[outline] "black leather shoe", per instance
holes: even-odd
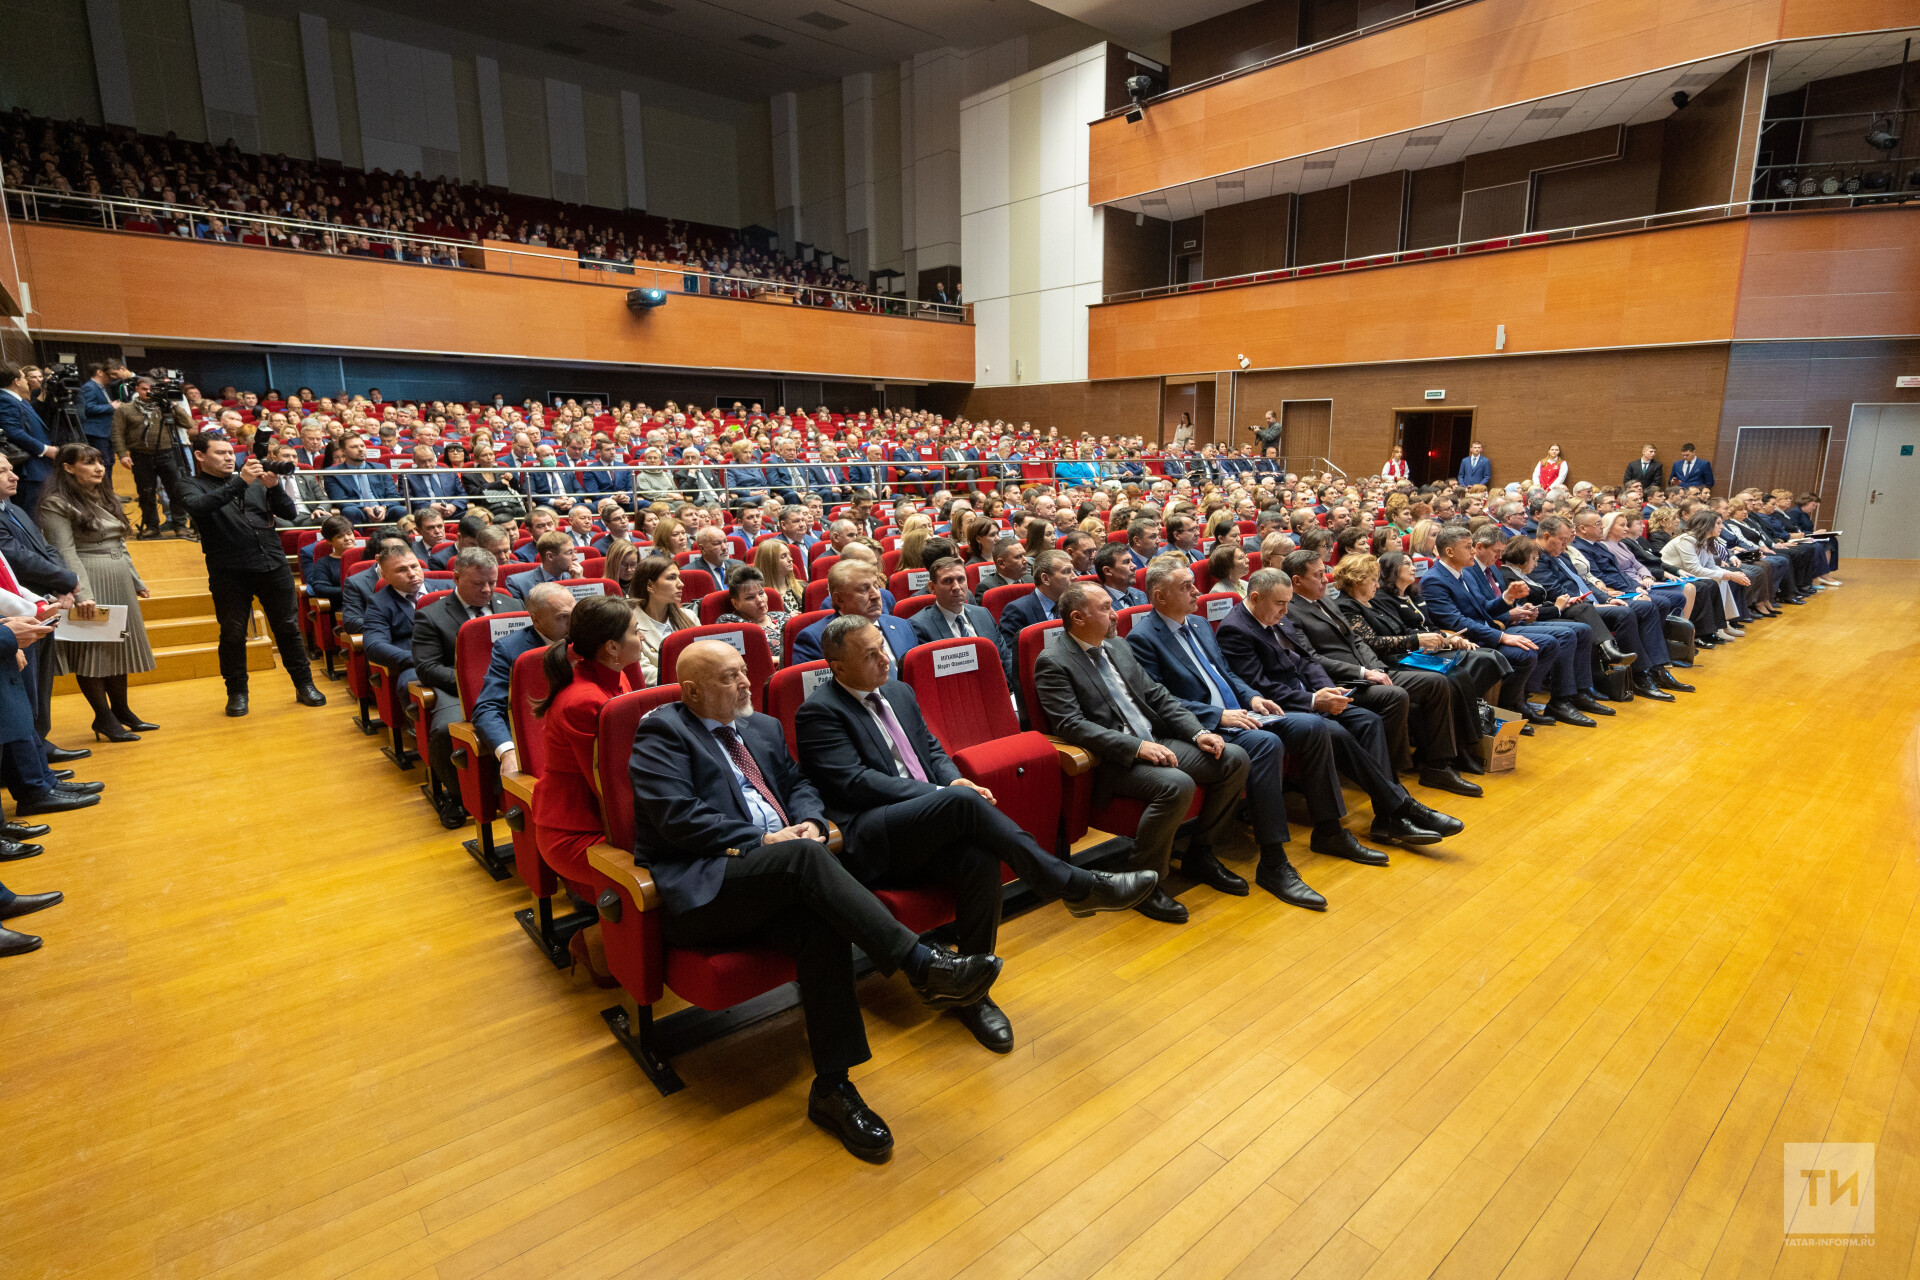
[[[1612,708],[1606,706],[1590,694],[1582,692],[1575,695],[1571,700],[1572,704],[1580,710],[1590,715],[1613,716],[1617,714]]]
[[[90,757],[91,749],[67,749],[56,747],[50,747],[44,754],[49,764],[62,764]]]
[[[1530,723],[1522,725],[1519,731],[1521,736],[1535,736],[1535,726]]]
[[[1075,901],[1065,901],[1064,905],[1072,916],[1084,918],[1103,911],[1115,911],[1132,908],[1153,893],[1158,885],[1158,875],[1153,870],[1118,872],[1091,872],[1093,882],[1085,896]]]
[[[1014,1046],[1014,1038],[1010,1023],[1005,1014],[987,997],[973,1004],[950,1009],[946,1013],[966,1026],[980,1044],[996,1053],[1010,1053]]]
[[[1232,896],[1246,896],[1250,891],[1246,880],[1223,866],[1210,850],[1189,850],[1180,863],[1182,875],[1196,884],[1203,885]]]
[[[1263,854],[1256,870],[1255,883],[1284,902],[1305,909],[1325,912],[1327,906],[1325,898],[1305,884],[1284,854]]]
[[[327,701],[326,696],[313,683],[309,682],[297,688],[297,701],[303,705],[314,707],[325,705]]]
[[[75,776],[75,771],[71,769],[49,769],[48,772],[57,782],[62,782],[71,779]]]
[[[1656,687],[1649,676],[1636,677],[1634,686],[1637,694],[1641,697],[1655,701],[1672,702],[1677,701],[1672,694]]]
[[[1343,827],[1336,834],[1324,838],[1317,833],[1310,838],[1309,848],[1312,852],[1341,858],[1365,865],[1376,866],[1388,866],[1389,860],[1387,853],[1362,845],[1352,832]]]
[[[808,1103],[808,1119],[838,1138],[852,1155],[871,1162],[882,1162],[890,1156],[894,1143],[893,1136],[884,1121],[866,1105],[850,1081],[825,1089],[817,1079],[811,1088]]]
[[[26,953],[39,949],[42,945],[42,939],[37,936],[0,928],[0,957]]]
[[[123,714],[116,711],[115,718],[127,731],[138,733],[153,732],[158,730],[160,726],[150,722],[146,722],[130,711]]]
[[[1000,973],[1003,961],[995,955],[959,955],[935,949],[924,981],[910,983],[929,1007],[947,1007],[970,1004],[984,997]]]
[[[39,797],[22,800],[16,804],[16,815],[31,816],[47,813],[56,813],[89,807],[100,803],[100,796],[75,793],[54,789]]]
[[[1651,674],[1652,681],[1656,687],[1669,691],[1688,692],[1695,692],[1695,687],[1679,681],[1673,676],[1665,665],[1655,667]]]
[[[47,824],[24,824],[12,822],[0,823],[0,839],[18,842],[37,839],[49,833],[51,829]]]
[[[1190,917],[1185,905],[1167,895],[1160,887],[1156,886],[1155,890],[1132,909],[1150,919],[1166,923],[1185,924]]]
[[[41,845],[0,840],[0,862],[15,861],[38,856],[44,851]]]
[[[1636,659],[1637,654],[1621,650],[1611,641],[1603,641],[1600,647],[1601,656],[1610,664],[1617,665],[1629,665]]]
[[[94,780],[81,782],[57,781],[55,787],[56,791],[80,795],[97,795],[104,791],[104,782]]]
[[[1464,824],[1461,820],[1435,810],[1414,800],[1404,814],[1420,827],[1439,833],[1443,838],[1458,835],[1464,830]]]
[[[1462,753],[1455,758],[1455,768],[1458,773],[1463,774],[1485,775],[1486,768],[1476,752],[1469,751]]]
[[[1523,715],[1530,726],[1549,726],[1557,722],[1554,717],[1534,704],[1530,702],[1524,704]]]
[[[225,714],[230,717],[245,717],[249,711],[248,696],[245,692],[229,694],[225,708]]]
[[[446,830],[457,830],[465,826],[468,820],[468,815],[462,803],[457,799],[450,799],[436,806],[438,819]]]
[[[1384,818],[1376,816],[1370,828],[1370,839],[1410,846],[1437,844],[1443,837],[1441,833],[1426,827],[1413,818],[1410,812]]]
[[[9,901],[0,904],[0,920],[9,919],[33,913],[60,903],[63,899],[63,893],[59,891],[51,891],[46,893],[16,895]]]
[[[1547,713],[1554,721],[1583,727],[1595,727],[1596,722],[1581,712],[1569,699],[1554,699],[1547,704]]]
[[[1697,635],[1694,642],[1697,650],[1710,650],[1718,647],[1720,642],[1709,636],[1703,635]]]
[[[1423,786],[1446,791],[1468,797],[1478,797],[1484,794],[1483,789],[1479,784],[1467,781],[1454,768],[1443,766],[1425,766],[1420,771],[1418,781]]]

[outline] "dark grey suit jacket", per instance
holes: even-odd
[[[1034,667],[1035,693],[1053,734],[1092,753],[1104,768],[1128,769],[1134,765],[1141,740],[1135,735],[1091,657],[1063,629],[1051,634]],[[1204,730],[1200,723],[1168,690],[1148,677],[1123,638],[1110,636],[1103,647],[1120,678],[1150,720],[1157,738],[1190,742]]]

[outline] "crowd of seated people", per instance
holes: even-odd
[[[323,462],[331,507],[320,527],[283,530],[310,599],[397,692],[418,686],[421,715],[390,702],[398,759],[411,733],[447,828],[494,817],[468,811],[467,770],[490,760],[533,811],[520,837],[582,910],[550,950],[634,996],[642,1065],[652,991],[624,911],[654,920],[649,946],[692,957],[769,947],[797,972],[816,1077],[808,1114],[860,1157],[883,1158],[893,1138],[847,1077],[868,1055],[849,960],[851,943],[997,1053],[1014,1046],[1014,1016],[991,998],[1003,877],[1077,914],[1128,909],[1172,926],[1187,922],[1190,887],[1326,910],[1292,827],[1286,792],[1303,799],[1304,854],[1384,867],[1391,847],[1423,849],[1460,835],[1469,824],[1434,805],[1484,795],[1488,739],[1516,716],[1522,733],[1596,726],[1635,699],[1667,704],[1694,690],[1676,675],[1768,613],[1838,585],[1836,552],[1811,496],[1622,486],[1486,487],[1288,473],[1256,449],[1164,448],[915,413],[713,413],[644,406],[391,406],[369,396],[290,401],[225,393],[201,418]],[[512,428],[508,456],[578,458],[556,489],[427,493],[336,484],[491,455],[493,421]],[[1038,737],[1038,755],[991,784],[939,686],[958,674],[998,750]],[[1090,873],[1065,857],[1088,828],[1128,838],[1112,869]],[[610,776],[601,729],[657,690],[651,711],[611,746],[632,759]],[[1049,818],[1021,823],[1040,786],[1035,759],[1062,777]],[[1239,830],[1258,852],[1244,877],[1222,856]],[[1366,796],[1366,836],[1349,827],[1344,780]],[[654,473],[658,484],[587,479],[600,469]],[[470,627],[482,661],[459,656]]]
[[[30,116],[18,108],[4,118],[6,187],[49,193],[40,216],[95,221],[98,213],[59,201],[61,195],[118,197],[155,206],[144,220],[165,235],[458,267],[464,263],[451,243],[490,240],[575,250],[583,259],[617,271],[648,263],[685,268],[701,292],[751,297],[775,287],[804,304],[874,310],[869,286],[823,259],[804,263],[733,231],[501,192],[442,179],[359,171],[287,157],[247,154],[232,143],[213,145]]]

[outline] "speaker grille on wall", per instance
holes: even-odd
[[[1517,234],[1525,231],[1530,181],[1523,181],[1465,191],[1462,198],[1459,240],[1465,242]]]

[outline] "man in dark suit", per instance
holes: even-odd
[[[1526,625],[1507,625],[1513,602],[1526,595],[1526,584],[1517,582],[1497,596],[1486,574],[1488,566],[1477,564],[1471,538],[1464,529],[1449,526],[1436,535],[1436,563],[1421,576],[1422,599],[1429,616],[1440,629],[1459,633],[1480,646],[1498,647],[1514,666],[1514,674],[1504,682],[1500,706],[1523,713],[1530,727],[1560,722],[1591,726],[1594,722],[1571,703],[1584,678],[1576,669],[1577,650],[1574,638],[1565,632]],[[1525,692],[1548,691],[1548,711],[1541,714],[1525,699]]]
[[[709,524],[701,527],[693,536],[694,557],[688,561],[686,567],[705,571],[712,576],[717,589],[725,589],[734,571],[744,566],[744,562],[732,557],[730,540],[720,527]],[[804,572],[796,565],[795,571],[804,579]]]
[[[826,812],[818,794],[790,758],[779,723],[751,713],[754,689],[742,655],[726,644],[707,640],[688,646],[678,661],[681,700],[642,719],[633,744],[630,771],[634,791],[636,862],[649,868],[663,907],[662,934],[669,947],[717,947],[752,939],[793,955],[815,1073],[807,1114],[862,1159],[883,1160],[892,1151],[892,1134],[851,1085],[847,1071],[870,1057],[855,987],[849,941],[858,945],[884,975],[903,970],[926,1004],[941,1008],[970,1005],[985,997],[1002,965],[993,955],[954,955],[929,946],[893,917],[828,849]]]
[[[531,625],[519,627],[496,638],[471,719],[483,748],[494,755],[503,773],[518,770],[517,750],[512,738],[508,709],[510,678],[515,661],[526,652],[566,638],[570,628],[570,617],[576,599],[569,590],[554,583],[538,584],[529,591],[523,606],[530,616]]]
[[[976,581],[977,592],[982,597],[990,590],[997,586],[1026,584],[1034,581],[1027,550],[1019,537],[1008,534],[999,537],[994,546],[992,566],[982,569]]]
[[[18,365],[0,363],[0,435],[27,456],[20,469],[19,500],[30,512],[36,506],[41,486],[52,473],[52,458],[59,452],[47,437],[44,424],[27,399],[30,388],[28,376]]]
[[[1109,596],[1116,610],[1147,604],[1146,594],[1132,584],[1136,568],[1130,548],[1125,543],[1108,543],[1100,548],[1093,557],[1094,574]]]
[[[891,657],[893,675],[898,675],[900,659],[923,639],[909,621],[884,613],[884,581],[878,567],[862,560],[843,558],[828,571],[829,599],[834,614],[854,613],[867,617],[879,627]],[[792,651],[787,658],[787,666],[823,658],[822,636],[830,618],[823,618],[800,631],[794,638]]]
[[[499,565],[491,554],[474,547],[457,555],[453,563],[455,577],[451,594],[418,611],[413,620],[411,645],[414,669],[419,682],[436,693],[430,713],[430,737],[426,747],[429,765],[441,788],[437,804],[442,825],[451,831],[464,825],[467,818],[460,796],[457,773],[452,762],[451,725],[463,718],[455,665],[458,630],[465,622],[520,609],[520,601],[495,590]]]
[[[530,589],[543,582],[556,582],[576,577],[578,569],[579,551],[567,534],[556,529],[540,535],[534,544],[537,554],[537,563],[533,569],[516,573],[507,579],[505,586],[507,593],[523,601]]]
[[[34,666],[30,656],[24,665],[19,661],[20,650],[50,638],[53,627],[29,617],[0,618],[0,781],[16,801],[15,819],[97,805],[104,785],[98,782],[72,783],[56,778],[49,770],[42,740],[33,723],[32,686],[26,675]],[[8,823],[4,833],[9,840],[24,840],[48,833],[45,824],[24,824]],[[13,845],[0,849],[0,861],[27,857],[40,850],[37,845]]]
[[[1451,710],[1452,686],[1443,674],[1402,667],[1390,672],[1370,647],[1355,634],[1345,615],[1325,601],[1327,586],[1319,553],[1303,549],[1289,554],[1280,567],[1290,578],[1293,593],[1287,612],[1312,655],[1337,680],[1353,688],[1353,702],[1380,715],[1387,727],[1390,753],[1399,772],[1409,769],[1411,752],[1417,750],[1421,784],[1454,791],[1467,785],[1455,766],[1458,749]]]
[[[1003,608],[999,622],[1000,644],[1003,652],[1018,652],[1018,636],[1027,626],[1058,619],[1058,599],[1075,578],[1071,559],[1064,551],[1046,550],[1033,559],[1033,576],[1035,590],[1010,602]]]
[[[1685,443],[1682,448],[1679,458],[1672,466],[1670,476],[1670,487],[1696,487],[1711,490],[1714,483],[1714,475],[1711,464],[1708,460],[1698,457],[1693,443]]]
[[[340,469],[366,473],[357,475],[328,474],[325,481],[326,494],[339,505],[340,511],[356,524],[378,523],[397,518],[403,510],[390,472],[366,458],[365,441],[358,435],[348,435],[343,442],[344,458]]]
[[[820,792],[827,815],[846,832],[842,862],[864,884],[875,888],[937,883],[950,887],[956,900],[956,944],[963,955],[992,955],[1002,904],[1000,864],[1004,861],[1044,901],[1061,900],[1075,916],[1129,908],[1156,889],[1154,872],[1090,873],[1052,856],[995,807],[992,794],[962,776],[925,723],[912,688],[889,677],[890,665],[877,628],[861,614],[833,618],[823,635],[823,648],[835,679],[820,684],[796,714],[796,738],[804,771]],[[1010,1022],[989,996],[949,1011],[986,1047],[1002,1054],[1014,1048]]]
[[[1591,563],[1574,546],[1575,526],[1564,517],[1550,516],[1539,521],[1541,556],[1535,573],[1547,590],[1577,596],[1587,592],[1615,637],[1617,648],[1631,647],[1634,691],[1655,701],[1673,701],[1662,681],[1678,685],[1666,671],[1669,653],[1664,636],[1662,608],[1647,594],[1631,600],[1617,600],[1601,579],[1592,574]],[[1591,714],[1591,710],[1576,698],[1576,703]],[[1594,530],[1597,534],[1598,516],[1593,516]]]
[[[1626,466],[1622,483],[1642,485],[1642,489],[1659,486],[1663,473],[1662,464],[1658,461],[1656,447],[1650,443],[1644,446],[1638,458]]]
[[[1492,475],[1490,459],[1486,458],[1480,442],[1474,441],[1470,446],[1468,454],[1462,458],[1457,475],[1458,483],[1463,487],[1469,488],[1475,485],[1490,487]]]
[[[1014,665],[1017,643],[1009,648],[988,610],[971,602],[964,565],[955,557],[942,557],[930,566],[928,587],[935,604],[918,611],[909,621],[922,643],[972,636],[991,639],[999,650],[1009,689],[1016,687]]]
[[[1156,872],[1164,883],[1175,838],[1199,786],[1206,787],[1206,799],[1181,864],[1188,878],[1229,894],[1246,895],[1246,882],[1219,864],[1212,850],[1246,785],[1250,766],[1247,753],[1204,727],[1169,691],[1149,678],[1124,639],[1112,634],[1114,611],[1107,593],[1076,582],[1063,594],[1059,607],[1066,626],[1050,636],[1035,665],[1035,693],[1055,735],[1090,752],[1095,757],[1094,800],[1097,807],[1118,794],[1148,802],[1135,832],[1131,868]],[[1160,888],[1134,908],[1147,917],[1169,923],[1185,923],[1188,910]]]
[[[417,679],[412,650],[414,620],[420,596],[424,595],[425,572],[414,553],[399,540],[386,543],[377,559],[381,583],[371,594],[362,618],[363,649],[369,661],[393,671],[396,705],[406,706],[407,688]]]

